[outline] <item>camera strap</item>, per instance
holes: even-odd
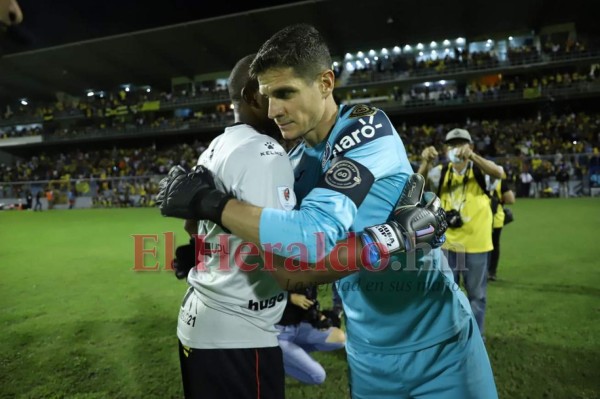
[[[454,190],[452,189],[453,173],[454,168],[450,162],[447,166],[448,170],[448,175],[446,183],[447,187],[448,195],[453,208],[455,207]],[[457,210],[460,212],[463,206],[466,201],[466,188],[468,183],[469,177],[469,173],[472,168],[472,164],[473,163],[469,162],[466,167],[462,184],[462,200]],[[445,177],[443,173],[442,178]]]

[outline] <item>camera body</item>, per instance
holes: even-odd
[[[309,299],[314,301],[313,305],[304,311],[304,321],[310,323],[314,328],[322,330],[323,329],[327,329],[331,327],[341,327],[341,320],[338,313],[328,309],[326,310],[322,310],[319,302],[316,298],[317,291],[313,286],[305,290],[304,295]]]
[[[449,228],[459,228],[463,225],[463,221],[459,211],[453,209],[446,212],[446,221],[448,225]]]
[[[319,321],[321,313],[320,310],[320,303],[315,298],[313,305],[305,311],[305,320],[312,324],[316,323]]]

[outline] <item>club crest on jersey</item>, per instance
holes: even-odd
[[[290,187],[284,186],[277,187],[278,193],[278,199],[283,209],[287,211],[294,209],[296,202],[296,198],[294,192]]]
[[[342,160],[334,164],[333,167],[327,171],[324,178],[326,183],[332,187],[339,189],[349,189],[358,186],[361,182],[360,172],[356,166],[351,162],[346,160]]]
[[[349,116],[349,118],[355,118],[374,115],[377,111],[377,108],[373,107],[364,104],[361,104],[354,106]]]

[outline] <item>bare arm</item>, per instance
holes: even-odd
[[[337,246],[321,261],[316,263],[303,263],[295,266],[292,259],[279,256],[269,252],[263,253],[263,257],[268,268],[274,269],[272,274],[281,287],[285,289],[296,289],[313,285],[330,283],[355,272],[364,265],[360,262],[360,257],[363,247],[362,243],[359,239],[355,239],[339,241]],[[227,203],[222,216],[222,222],[232,233],[246,241],[252,242],[260,246],[259,227],[262,208],[235,200],[231,200]],[[350,265],[345,269],[343,265]]]
[[[505,174],[503,168],[492,161],[486,159],[472,152],[469,158],[486,174],[497,179],[501,179],[505,177]]]
[[[470,145],[466,144],[460,148],[457,154],[457,156],[463,159],[469,159],[473,161],[484,173],[490,176],[495,178],[500,179],[506,178],[503,168],[492,161],[486,159],[480,156],[473,151]]]
[[[424,149],[421,155],[422,161],[417,173],[418,173],[427,178],[429,172],[434,165],[434,161],[438,155],[437,150],[432,146],[431,146]]]
[[[294,289],[314,285],[330,283],[355,272],[364,267],[360,257],[364,247],[360,239],[355,237],[339,241],[330,253],[317,263],[293,262],[294,258],[286,258],[270,252],[263,252],[263,256],[267,269],[273,269],[272,274],[283,289]],[[262,208],[235,200],[230,200],[223,211],[222,221],[225,227],[229,229],[232,233],[246,241],[252,242],[260,246],[259,227]]]
[[[339,241],[332,251],[321,261],[312,264],[308,263],[303,263],[299,265],[298,262],[293,263],[291,259],[287,259],[272,253],[263,253],[263,257],[267,266],[273,265],[272,275],[282,288],[288,290],[296,290],[308,287],[314,285],[327,284],[354,273],[365,267],[361,258],[364,246],[359,238],[355,237],[347,240]]]

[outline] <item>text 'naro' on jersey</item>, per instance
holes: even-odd
[[[374,107],[362,104],[351,107],[343,106],[339,113],[339,117],[328,139],[322,160],[322,166],[324,170],[330,159],[342,156],[349,152],[376,140],[381,137],[393,135],[395,131],[386,114]]]

